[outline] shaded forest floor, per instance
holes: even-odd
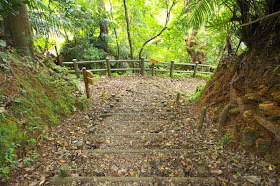
[[[88,183],[92,185],[109,185],[113,182],[117,182],[121,185],[186,185],[186,183],[193,183],[203,185],[218,185],[223,184],[236,185],[240,184],[251,185],[275,185],[280,184],[274,166],[262,159],[249,154],[242,150],[234,148],[230,139],[225,135],[220,134],[215,128],[210,118],[206,117],[202,130],[198,132],[197,127],[200,111],[197,105],[189,102],[187,95],[195,91],[197,86],[206,83],[202,80],[190,78],[182,79],[174,79],[158,77],[121,76],[110,78],[96,78],[94,86],[91,86],[91,101],[87,110],[77,113],[58,126],[52,128],[49,134],[42,135],[40,140],[41,148],[37,149],[41,155],[36,161],[27,166],[23,163],[19,164],[18,169],[14,174],[12,183],[23,185],[46,185],[59,183],[81,185]],[[183,92],[179,103],[176,103],[177,91]],[[68,177],[61,178],[61,171]]]

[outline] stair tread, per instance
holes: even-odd
[[[135,182],[144,181],[148,182],[157,181],[177,182],[193,182],[202,183],[200,182],[209,183],[214,183],[217,181],[215,177],[156,177],[158,176],[150,177],[105,177],[107,176],[101,177],[84,177],[80,176],[72,177],[61,177],[57,176],[52,178],[51,177],[50,183],[53,184],[66,184],[71,182],[80,180],[85,181],[105,182]]]
[[[85,152],[100,153],[163,153],[168,152],[166,153],[171,152],[186,152],[190,149],[134,149],[124,150],[108,149],[96,149],[92,150],[81,150]]]
[[[113,133],[107,134],[101,133],[103,134],[99,133],[101,134],[91,134],[91,136],[96,137],[100,137],[115,136],[162,136],[167,135],[171,135],[174,133]]]

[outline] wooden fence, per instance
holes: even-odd
[[[63,65],[73,65],[74,70],[70,70],[71,73],[75,73],[77,77],[80,77],[81,72],[83,72],[79,68],[79,66],[85,67],[85,65],[102,63],[105,67],[106,64],[106,69],[86,69],[89,71],[93,73],[100,72],[107,72],[108,76],[111,77],[111,72],[126,71],[140,72],[141,75],[144,76],[146,71],[150,71],[152,75],[153,77],[157,71],[158,72],[170,73],[170,77],[173,77],[174,73],[188,73],[193,74],[193,77],[196,77],[197,73],[204,74],[212,74],[212,72],[210,72],[211,65],[202,64],[198,64],[198,62],[194,64],[190,63],[175,63],[173,59],[171,62],[160,62],[159,64],[165,65],[169,66],[169,70],[165,70],[157,69],[155,68],[156,64],[150,62],[142,58],[139,60],[111,60],[107,57],[106,60],[88,61],[78,61],[74,59],[72,62],[63,62]],[[111,68],[111,63],[125,63],[123,62],[137,64],[138,62],[138,68]],[[188,66],[194,70],[176,70],[177,65],[178,66]],[[145,64],[146,62],[150,65],[146,65],[150,68],[145,68]],[[204,69],[204,71],[201,70]]]
[[[99,72],[107,72],[108,76],[110,77],[112,76],[111,72],[122,71],[127,71],[140,72],[141,75],[144,76],[146,71],[151,71],[152,76],[155,76],[155,72],[168,72],[170,75],[170,77],[173,77],[174,73],[190,73],[195,78],[197,74],[197,73],[206,74],[212,74],[212,72],[210,72],[211,65],[199,64],[198,63],[198,62],[194,64],[186,63],[175,63],[173,59],[171,62],[162,62],[158,63],[161,64],[169,66],[169,70],[163,70],[157,69],[155,68],[156,64],[149,61],[146,61],[143,57],[139,60],[111,60],[107,57],[106,60],[90,61],[78,61],[75,59],[71,62],[63,62],[63,65],[73,65],[74,70],[70,70],[71,73],[75,73],[78,78],[80,77],[81,73],[83,74],[83,78],[85,85],[85,91],[88,99],[89,98],[90,98],[89,88],[89,84],[93,81],[92,77],[92,73]],[[114,63],[112,62],[117,63],[133,63],[132,67],[133,65],[134,67],[134,63],[138,63],[138,68],[111,68],[111,63]],[[102,63],[102,67],[106,65],[106,69],[86,69],[85,65],[94,64],[98,64]],[[194,70],[176,70],[174,69],[178,66],[188,66]],[[150,68],[145,68],[145,64],[146,62],[150,65],[146,65]],[[206,71],[201,71],[202,69],[206,69]],[[82,67],[82,70],[78,67]]]

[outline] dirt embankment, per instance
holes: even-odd
[[[268,160],[279,164],[280,150],[279,144],[280,138],[280,52],[279,48],[259,49],[251,50],[239,56],[233,56],[223,59],[219,65],[211,81],[207,83],[203,96],[202,105],[212,104],[212,119],[216,122],[218,127],[230,134],[231,138],[239,142],[239,145],[266,157]]]

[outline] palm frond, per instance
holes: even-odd
[[[237,31],[238,29],[238,25],[231,21],[232,15],[229,11],[223,11],[219,13],[217,13],[210,18],[207,22],[206,27],[207,29],[216,32],[222,30],[226,30],[233,33]]]
[[[201,27],[206,20],[215,12],[216,5],[218,5],[219,1],[220,0],[193,0],[191,3],[189,11],[187,14],[188,15],[187,20],[187,22],[190,28],[191,27],[196,28],[196,29]]]

